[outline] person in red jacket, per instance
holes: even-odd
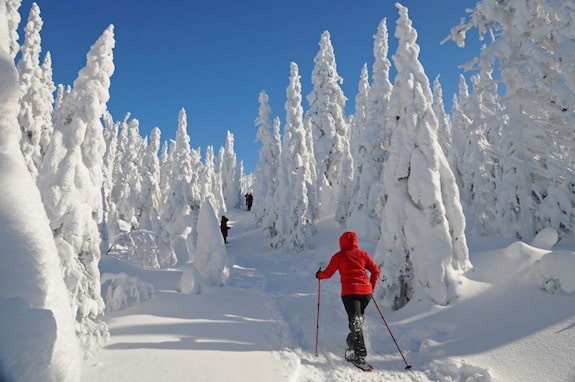
[[[344,232],[340,238],[340,251],[334,254],[326,268],[317,270],[316,278],[321,279],[331,278],[337,270],[340,274],[341,284],[341,296],[348,318],[348,325],[350,332],[346,339],[348,350],[353,349],[353,353],[346,352],[346,358],[352,358],[362,360],[366,357],[367,353],[364,341],[362,328],[364,311],[372,298],[372,294],[380,273],[379,268],[367,252],[359,249],[357,236],[355,232]],[[369,278],[365,270],[370,272]]]

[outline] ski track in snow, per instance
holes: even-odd
[[[243,229],[240,236],[230,236],[228,250],[236,259],[235,273],[231,278],[230,286],[247,288],[257,293],[263,291],[270,310],[270,315],[277,322],[278,334],[284,346],[294,352],[299,359],[299,366],[294,370],[293,381],[315,381],[430,381],[423,372],[415,370],[406,371],[402,360],[397,352],[393,354],[382,353],[371,346],[369,325],[366,321],[366,341],[370,351],[368,359],[375,369],[371,372],[363,372],[344,360],[345,338],[347,334],[347,319],[340,298],[340,285],[337,276],[320,284],[320,306],[319,347],[318,356],[315,356],[315,342],[317,310],[318,283],[314,276],[320,262],[326,264],[338,248],[338,237],[333,238],[334,247],[330,249],[320,248],[312,251],[312,256],[278,252],[269,248],[266,239],[261,231],[253,222],[252,216],[235,210],[230,216],[235,225],[251,225],[252,229]],[[372,326],[378,324],[385,330],[381,318],[372,316],[380,321],[371,322]],[[335,225],[328,224],[325,228],[331,232],[337,231]],[[377,336],[377,341],[381,341],[383,336]],[[321,231],[316,235],[322,235]]]

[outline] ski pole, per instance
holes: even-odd
[[[378,305],[374,297],[372,295],[372,299],[380,315],[383,320],[385,325],[395,344],[406,366],[405,367],[406,370],[410,369],[412,366],[407,363],[406,359],[401,350],[386,320],[383,315],[383,314]]]
[[[316,329],[315,355],[318,356],[318,346],[319,328],[319,324],[320,304],[320,290],[321,292],[320,285],[320,280],[318,277],[318,291],[317,310]]]

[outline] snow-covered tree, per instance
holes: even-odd
[[[385,304],[396,309],[406,305],[415,290],[420,288],[437,304],[447,304],[458,295],[458,274],[471,268],[464,232],[465,221],[455,180],[438,142],[436,132],[438,123],[432,108],[433,100],[429,81],[418,58],[417,32],[413,27],[406,8],[397,3],[399,14],[395,35],[399,40],[398,47],[393,59],[397,71],[389,106],[389,113],[393,121],[389,126],[392,134],[389,155],[383,170],[384,190],[384,205],[381,222],[382,234],[377,246],[376,257],[382,264],[382,279],[381,288]]]
[[[356,169],[360,170],[363,166],[357,163],[357,159],[361,158],[364,148],[360,143],[360,139],[362,136],[367,124],[367,115],[368,99],[370,90],[369,77],[369,71],[366,63],[362,67],[358,84],[358,92],[355,98],[355,109],[354,113],[350,118],[350,150],[354,159]],[[359,177],[355,176],[353,177],[357,179]]]
[[[169,148],[168,140],[165,140],[162,144],[160,151],[159,157],[160,169],[160,188],[161,192],[160,215],[163,215],[164,207],[167,203],[167,201],[170,196],[169,184],[169,180],[171,177],[171,164]],[[172,146],[175,144],[170,140]]]
[[[0,236],[0,311],[0,381],[24,381],[73,382],[81,379],[81,354],[74,330],[74,313],[71,308],[71,302],[62,277],[58,252],[42,202],[40,193],[32,177],[28,172],[20,147],[21,134],[18,121],[20,86],[18,74],[11,55],[10,38],[17,25],[7,23],[7,0],[0,0],[0,186],[2,193],[0,200]]]
[[[159,184],[160,180],[160,165],[158,155],[160,145],[161,131],[157,127],[152,129],[144,155],[141,169],[142,173],[142,183],[140,201],[141,203],[139,224],[138,228],[156,233],[161,231],[159,216],[161,197],[161,193]]]
[[[20,48],[18,42],[18,36],[17,29],[21,19],[20,14],[18,11],[21,4],[21,0],[4,0],[1,2],[2,6],[2,19],[3,29],[2,33],[6,41],[6,52],[13,60]]]
[[[213,146],[207,146],[200,180],[199,184],[201,189],[202,200],[208,200],[217,214],[219,216],[224,214],[226,210],[222,189],[222,180],[216,170],[214,149]]]
[[[232,263],[227,254],[227,251],[219,227],[219,220],[210,202],[206,200],[201,203],[198,221],[198,240],[193,263],[196,268],[204,279],[209,280],[212,285],[221,286],[227,284]]]
[[[52,133],[52,113],[54,100],[53,95],[55,88],[52,78],[51,60],[50,55],[46,56],[44,63],[40,65],[41,40],[40,33],[43,23],[40,17],[40,10],[37,4],[33,2],[25,29],[25,42],[21,49],[21,58],[17,66],[22,89],[22,96],[20,102],[20,110],[18,118],[22,133],[21,148],[29,170],[35,179]]]
[[[469,125],[460,168],[466,174],[462,179],[465,192],[465,196],[462,200],[468,226],[482,234],[503,234],[498,209],[498,193],[497,184],[500,177],[500,160],[499,147],[501,140],[499,131],[501,126],[500,117],[504,111],[499,101],[497,82],[493,78],[490,70],[482,70],[481,72],[472,76],[473,90],[468,99],[468,114],[474,116]]]
[[[178,119],[178,127],[175,141],[172,145],[170,156],[170,176],[168,180],[169,186],[169,193],[166,199],[161,219],[163,229],[161,235],[160,251],[162,259],[169,259],[169,263],[161,264],[162,266],[173,265],[173,261],[177,258],[177,263],[186,264],[192,260],[193,247],[189,237],[192,232],[194,223],[191,210],[190,189],[190,184],[192,177],[192,151],[190,147],[190,140],[187,130],[187,118],[185,110],[181,109]]]
[[[290,81],[286,91],[287,99],[285,104],[286,114],[286,120],[282,142],[279,166],[279,182],[275,200],[279,209],[277,225],[278,235],[272,238],[272,246],[284,245],[293,251],[299,252],[309,245],[313,231],[314,218],[311,209],[309,195],[315,191],[315,184],[312,180],[312,173],[316,170],[309,165],[313,163],[313,149],[308,140],[309,135],[304,127],[300,76],[297,64],[292,62],[290,66]]]
[[[374,44],[373,51],[375,59],[373,69],[373,82],[369,90],[366,106],[366,114],[365,127],[357,138],[355,159],[356,167],[355,181],[357,185],[357,192],[351,207],[352,211],[348,223],[348,228],[355,230],[362,236],[374,240],[378,240],[380,233],[378,221],[381,208],[381,194],[383,185],[380,181],[389,140],[389,133],[386,129],[388,114],[387,110],[392,88],[389,76],[391,64],[388,58],[388,37],[387,22],[385,18],[379,24],[377,32],[374,36]]]
[[[241,177],[241,173],[238,166],[234,146],[234,135],[229,131],[227,131],[223,159],[221,163],[222,173],[222,185],[225,202],[227,207],[234,208],[239,208],[241,204],[242,193],[240,181]]]
[[[340,159],[338,171],[337,184],[338,186],[335,198],[336,203],[335,216],[335,220],[339,223],[341,227],[345,227],[350,209],[351,201],[355,197],[354,182],[354,164],[350,149],[350,143],[345,143],[340,154]],[[345,140],[349,140],[349,138],[345,138]]]
[[[65,281],[72,299],[73,309],[77,322],[76,330],[85,353],[89,354],[107,340],[108,328],[101,318],[104,312],[104,303],[101,296],[98,264],[100,257],[100,239],[98,225],[102,220],[103,157],[105,152],[105,144],[101,119],[104,114],[109,96],[110,78],[114,70],[112,51],[115,43],[113,29],[111,24],[88,52],[86,66],[80,71],[71,91],[61,105],[62,119],[54,128],[53,137],[39,172],[38,182],[60,255]]]
[[[461,191],[461,197],[465,205],[466,191],[464,186],[465,180],[465,169],[462,168],[464,164],[463,159],[468,140],[467,136],[472,122],[472,118],[469,114],[469,89],[464,75],[460,75],[458,91],[458,94],[453,96],[452,107],[452,146],[453,150],[450,154],[450,162],[459,187]]]
[[[339,187],[337,182],[342,157],[349,153],[349,128],[345,114],[345,107],[346,99],[340,86],[344,80],[338,75],[334,51],[328,31],[324,31],[319,42],[320,48],[314,59],[315,65],[312,72],[313,89],[307,97],[310,106],[306,114],[306,123],[311,126],[315,159],[316,163],[318,194],[320,202],[320,210],[322,214],[332,214],[335,208],[334,204]]]
[[[114,184],[112,195],[115,203],[120,224],[121,231],[127,232],[138,227],[139,223],[141,205],[142,173],[143,140],[139,132],[139,122],[136,118],[131,118],[128,112],[120,126],[120,133],[113,174]]]
[[[357,210],[364,206],[365,201],[360,201],[358,197],[360,174],[362,173],[365,159],[365,146],[362,141],[365,131],[367,123],[367,114],[368,100],[370,88],[368,67],[365,63],[362,67],[358,84],[358,92],[355,98],[355,113],[349,117],[350,133],[350,152],[353,163],[353,177],[350,187],[350,191],[353,196],[350,199],[347,213],[345,217],[345,224],[348,229],[360,233],[362,237],[368,237],[369,228],[361,226],[365,219],[361,218]]]
[[[475,62],[478,68],[490,68],[498,72],[500,81],[504,84],[505,123],[501,138],[507,144],[501,157],[502,179],[505,183],[499,187],[499,195],[508,203],[502,206],[508,232],[528,240],[543,227],[552,226],[563,234],[572,234],[573,228],[573,193],[568,189],[575,180],[572,169],[574,146],[572,142],[563,138],[572,134],[573,121],[572,100],[574,96],[573,73],[563,62],[573,58],[573,53],[567,53],[566,46],[572,46],[575,33],[572,22],[574,9],[572,2],[552,0],[483,0],[478,2],[469,20],[464,20],[452,29],[451,38],[463,46],[468,29],[477,28],[482,39],[488,32],[493,41],[483,49]]]
[[[432,107],[438,121],[438,126],[437,131],[438,141],[447,159],[453,172],[455,168],[455,158],[452,140],[452,125],[450,116],[446,113],[443,95],[443,91],[438,75],[433,83],[433,102]]]
[[[119,123],[115,122],[110,112],[106,110],[102,118],[104,129],[103,133],[105,144],[105,153],[103,159],[103,184],[102,188],[103,210],[103,219],[100,230],[101,242],[101,252],[106,253],[111,243],[114,243],[115,237],[120,231],[118,223],[117,209],[115,201],[112,195],[114,187],[114,179],[113,177],[116,164],[116,157],[118,142]]]
[[[275,118],[272,122],[268,95],[263,90],[259,96],[259,115],[255,122],[258,127],[256,135],[257,139],[261,142],[261,146],[259,150],[259,159],[256,169],[254,187],[254,197],[256,201],[252,208],[256,222],[264,231],[268,237],[272,237],[277,234],[276,225],[278,209],[274,202],[274,196],[278,187],[278,170],[281,145],[279,122],[279,118]]]

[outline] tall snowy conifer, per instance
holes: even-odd
[[[8,22],[7,0],[0,0],[0,187],[2,194],[0,201],[0,237],[0,308],[2,312],[0,319],[0,381],[11,381],[75,382],[80,380],[82,362],[74,327],[76,312],[72,312],[70,299],[62,277],[58,252],[42,202],[40,194],[33,178],[28,172],[20,146],[21,133],[18,122],[20,83],[17,70],[13,62],[10,37],[16,31],[17,23]]]
[[[252,209],[257,223],[264,231],[268,237],[272,237],[277,234],[276,225],[278,209],[274,201],[274,196],[278,187],[278,168],[281,149],[281,145],[279,127],[279,119],[271,120],[271,110],[268,96],[263,90],[259,96],[259,115],[255,122],[258,127],[256,135],[257,139],[262,143],[259,152],[259,158],[256,169],[254,189],[254,197],[257,202],[254,204]]]
[[[446,113],[443,95],[443,91],[438,75],[433,83],[433,102],[432,107],[438,121],[438,127],[437,131],[438,141],[446,157],[452,171],[454,171],[455,166],[454,161],[455,158],[453,154],[452,139],[452,126],[450,116]]]
[[[160,218],[159,218],[161,198],[161,193],[159,184],[160,180],[160,165],[158,155],[160,144],[161,132],[159,128],[155,127],[151,132],[147,146],[145,149],[142,166],[141,208],[140,212],[139,229],[142,229],[157,233],[161,232]]]
[[[7,43],[6,50],[7,53],[13,60],[20,49],[18,42],[18,36],[17,29],[20,23],[21,19],[20,13],[18,11],[21,4],[21,0],[4,0],[1,2],[3,7],[2,22],[5,23],[5,29]]]
[[[125,232],[138,228],[141,205],[140,201],[142,182],[142,171],[143,141],[139,132],[139,120],[132,118],[131,120],[128,112],[120,126],[120,131],[114,176],[114,182],[113,195],[121,225],[121,230]]]
[[[225,214],[225,204],[222,189],[222,182],[221,178],[216,170],[214,149],[211,145],[206,148],[206,152],[201,177],[199,182],[201,189],[202,200],[208,200],[212,206],[216,214],[219,216]]]
[[[170,196],[169,184],[169,180],[171,177],[171,162],[169,148],[168,140],[165,140],[162,145],[160,150],[159,159],[160,167],[161,171],[160,178],[161,202],[160,204],[161,206],[161,214],[162,216],[164,211],[164,207],[167,203],[167,200]]]
[[[497,84],[491,75],[491,70],[484,70],[472,76],[473,92],[469,95],[468,104],[468,114],[473,116],[466,137],[464,154],[460,167],[465,175],[463,179],[466,199],[463,205],[466,214],[468,226],[468,231],[475,230],[481,234],[503,234],[499,213],[497,209],[498,201],[498,192],[497,185],[500,175],[500,156],[499,152],[501,139],[499,132],[501,126],[500,117],[503,113],[503,109],[499,102],[499,97],[497,93]]]
[[[463,187],[464,180],[463,179],[462,159],[464,155],[466,139],[466,136],[468,129],[472,122],[471,118],[466,113],[466,109],[467,99],[469,95],[466,83],[464,77],[461,75],[460,80],[459,95],[454,94],[452,102],[452,107],[451,111],[452,117],[452,150],[450,154],[452,169],[457,183],[460,190],[460,195],[463,203],[465,204],[465,190]],[[466,85],[463,87],[460,85],[462,84]]]
[[[192,177],[192,155],[189,136],[187,132],[187,118],[185,110],[181,108],[178,119],[178,128],[176,134],[176,141],[172,143],[170,163],[169,193],[166,199],[162,216],[162,225],[163,229],[161,234],[160,257],[170,262],[159,265],[164,266],[173,265],[174,260],[183,265],[192,260],[193,248],[190,237],[193,227],[193,221],[191,207],[191,195],[190,184]]]
[[[387,20],[383,19],[379,24],[377,32],[374,36],[373,54],[375,59],[373,69],[373,82],[369,90],[366,106],[366,115],[365,126],[361,134],[357,137],[358,147],[354,161],[358,167],[356,175],[357,191],[353,202],[351,215],[348,221],[348,228],[358,231],[360,235],[376,241],[380,235],[378,220],[381,207],[382,173],[387,147],[389,143],[389,134],[386,129],[388,116],[387,109],[392,89],[392,85],[389,79],[389,73],[391,64],[388,58],[388,39]]]
[[[361,170],[363,164],[358,164],[356,160],[360,158],[364,151],[364,147],[359,142],[363,134],[367,124],[367,110],[369,93],[370,89],[368,67],[366,63],[362,67],[358,84],[358,92],[355,98],[355,111],[350,120],[350,144],[352,156],[354,159],[356,170]],[[357,179],[357,175],[353,177]]]
[[[29,170],[35,179],[53,130],[52,121],[52,105],[54,101],[53,94],[55,87],[52,81],[51,72],[51,60],[49,54],[41,67],[40,62],[41,42],[40,33],[43,23],[40,17],[40,10],[37,4],[33,2],[25,29],[25,42],[21,49],[22,54],[18,66],[19,75],[22,89],[22,96],[20,102],[20,110],[18,118],[22,133],[21,148]]]
[[[314,223],[309,196],[316,184],[312,181],[312,172],[316,170],[309,165],[313,163],[313,147],[308,145],[308,133],[304,127],[300,76],[297,64],[293,62],[290,65],[290,81],[286,91],[287,100],[285,104],[286,114],[286,122],[282,139],[282,144],[279,167],[279,181],[276,198],[276,202],[279,208],[277,225],[278,235],[272,238],[272,246],[284,245],[294,252],[301,251],[308,246],[312,236]]]
[[[307,97],[310,106],[306,114],[306,119],[305,123],[310,125],[313,139],[313,149],[316,163],[318,192],[320,203],[320,213],[325,214],[332,214],[335,209],[334,203],[339,189],[338,176],[343,158],[349,155],[349,128],[345,114],[345,105],[346,99],[340,86],[344,80],[338,75],[334,51],[328,31],[323,31],[319,44],[320,48],[314,59],[315,65],[312,72],[312,79],[313,87],[312,91]]]
[[[100,319],[104,312],[104,304],[100,292],[101,288],[98,264],[100,257],[100,239],[98,225],[102,220],[103,159],[105,148],[101,119],[104,114],[109,96],[110,78],[114,70],[112,51],[115,43],[113,29],[111,24],[91,48],[87,56],[87,64],[79,73],[71,91],[62,103],[62,119],[54,128],[53,137],[39,172],[38,182],[60,255],[66,284],[72,297],[73,308],[77,321],[76,331],[86,356],[105,343],[108,335],[107,325]]]
[[[224,148],[224,153],[223,160],[221,164],[222,168],[222,182],[223,192],[227,208],[239,208],[240,206],[242,193],[240,181],[241,177],[241,173],[237,164],[236,154],[234,148],[234,136],[229,130],[226,135],[226,140]]]
[[[438,142],[436,134],[438,123],[432,108],[432,96],[429,81],[418,58],[419,48],[416,42],[417,33],[412,26],[406,8],[396,2],[399,13],[395,35],[399,41],[397,50],[393,57],[397,72],[389,107],[389,114],[393,119],[390,128],[392,134],[389,155],[383,170],[385,204],[382,213],[382,234],[377,246],[376,257],[382,264],[382,288],[386,305],[399,309],[407,303],[415,290],[421,288],[435,303],[446,305],[458,295],[458,274],[471,268],[464,232],[465,222],[454,177]]]
[[[112,196],[112,192],[114,187],[114,173],[116,161],[116,156],[118,140],[119,123],[115,122],[109,111],[105,111],[102,119],[104,127],[103,135],[105,142],[105,152],[103,160],[103,185],[102,189],[103,201],[103,221],[100,229],[102,241],[101,242],[101,252],[106,253],[110,246],[114,241],[116,236],[119,232],[116,204]]]

